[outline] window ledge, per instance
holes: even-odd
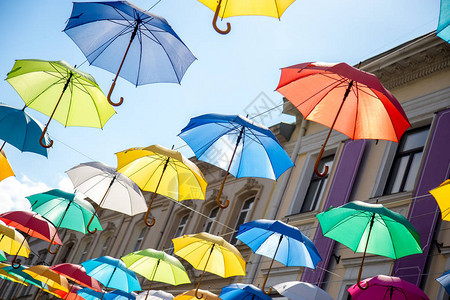
[[[282,219],[285,223],[288,219],[290,225],[297,224],[309,223],[316,220],[316,215],[320,213],[321,212],[317,210],[313,210],[313,211],[306,212],[302,212],[286,216]]]
[[[382,196],[369,198],[368,203],[376,203],[377,199],[379,204],[383,204],[383,205],[396,203],[401,202],[408,202],[412,199],[413,195],[413,191],[408,191],[406,192],[401,192],[395,193],[388,195],[384,195]]]

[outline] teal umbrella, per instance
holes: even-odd
[[[439,21],[437,30],[436,31],[436,35],[447,42],[448,43],[450,43],[450,0],[441,0],[440,13]]]
[[[58,189],[54,189],[46,192],[32,195],[27,197],[32,207],[32,210],[43,216],[57,227],[56,230],[63,228],[69,229],[81,232],[85,234],[87,233],[87,224],[93,215],[95,210],[89,202],[72,193],[65,192]],[[97,217],[95,216],[91,225],[101,230],[103,230]],[[48,251],[53,254],[57,254],[58,248],[54,251],[50,250],[52,242],[48,246]]]
[[[0,251],[0,261],[6,261],[7,260],[6,257],[5,252],[1,250]]]

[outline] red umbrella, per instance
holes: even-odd
[[[41,239],[46,241],[51,242],[53,236],[56,235],[52,243],[62,245],[62,243],[56,229],[53,224],[48,221],[38,214],[33,212],[25,211],[13,211],[0,214],[0,220],[8,225],[13,227],[25,233],[25,237],[30,236]],[[18,268],[21,264],[15,265],[17,253],[12,263],[13,268]]]
[[[315,165],[315,171],[318,176],[325,176],[329,170],[327,166],[324,173],[320,173],[317,169],[320,160],[331,132],[334,129],[348,136],[352,139],[378,139],[398,142],[400,138],[407,128],[411,126],[400,104],[392,94],[384,88],[375,75],[365,72],[343,63],[336,64],[307,62],[282,69],[280,81],[276,90],[285,96],[301,113],[305,119],[314,121],[329,127],[330,130]]]
[[[63,263],[50,267],[50,269],[64,276],[78,284],[82,285],[82,286],[90,288],[99,292],[103,292],[99,282],[97,280],[86,274],[86,271],[82,265],[75,264],[69,263]]]
[[[86,299],[82,297],[77,294],[77,291],[83,288],[79,287],[80,286],[72,286],[70,292],[68,293],[61,290],[54,290],[53,292],[61,298],[65,300],[84,300]]]

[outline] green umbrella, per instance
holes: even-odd
[[[7,260],[6,257],[5,252],[1,250],[0,251],[0,261],[6,261]]]
[[[420,238],[419,234],[408,220],[400,214],[394,212],[386,208],[380,204],[370,204],[359,201],[354,201],[336,208],[332,207],[326,211],[316,216],[319,220],[322,230],[324,236],[331,238],[347,246],[355,252],[364,252],[357,281],[358,287],[365,289],[369,286],[362,288],[359,283],[366,253],[380,255],[396,259],[413,254],[422,253]]]
[[[150,292],[152,282],[155,281],[176,285],[190,283],[190,280],[185,269],[179,260],[176,258],[163,252],[152,249],[146,249],[131,253],[121,258],[129,269],[137,273],[150,280],[150,285],[148,289]],[[148,291],[145,300],[149,295]]]
[[[72,193],[69,193],[56,189],[41,193],[40,193],[29,196],[27,198],[31,205],[32,210],[39,214],[55,225],[57,230],[61,227],[81,232],[85,234],[87,233],[87,224],[93,215],[95,210],[89,202]],[[102,230],[99,219],[95,216],[91,225],[100,230]],[[53,254],[57,253],[58,248],[54,252],[50,250],[51,245],[55,237],[54,235],[52,241],[48,247],[48,251]]]
[[[47,287],[47,285],[42,282],[35,279],[32,276],[22,271],[28,267],[24,266],[20,266],[20,267],[16,269],[9,265],[1,268],[3,270],[17,278],[21,281],[20,283],[25,285],[25,283],[34,285],[41,289],[45,287]]]
[[[22,98],[26,105],[49,116],[50,118],[42,133],[40,141],[42,146],[48,148],[52,146],[53,140],[47,146],[43,142],[47,128],[52,118],[66,126],[80,126],[102,128],[109,119],[115,112],[113,108],[109,103],[93,77],[89,74],[80,71],[63,61],[55,61],[31,60],[17,60],[8,75],[6,79],[18,93]]]

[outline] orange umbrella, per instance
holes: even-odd
[[[7,159],[3,150],[1,150],[0,153],[0,181],[8,177],[13,176],[15,175]]]
[[[69,284],[67,279],[63,276],[52,270],[47,266],[41,265],[36,265],[23,270],[23,271],[31,276],[35,279],[40,281],[46,284],[50,288],[60,290],[66,293],[69,291]]]
[[[328,166],[323,173],[319,173],[318,166],[332,129],[336,130],[348,136],[352,139],[380,139],[398,142],[400,138],[407,128],[411,126],[400,104],[392,94],[384,88],[375,75],[365,72],[343,63],[321,63],[307,62],[282,69],[280,81],[276,90],[285,96],[301,113],[305,119],[314,121],[329,127],[330,130],[316,162],[315,171],[317,175],[323,177],[328,173]]]

